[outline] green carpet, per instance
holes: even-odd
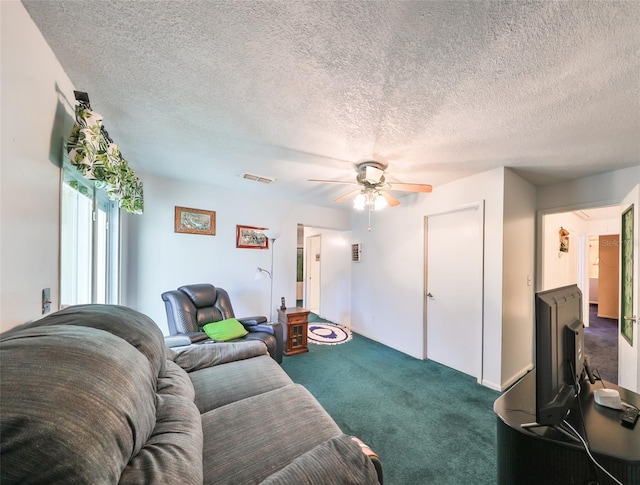
[[[499,393],[481,386],[473,378],[431,361],[418,360],[354,333],[353,340],[338,346],[309,346],[309,352],[285,358],[282,366],[295,382],[302,384],[314,395],[346,434],[358,436],[380,455],[383,466],[385,485],[446,484],[496,484],[496,418],[493,412],[493,404]]]

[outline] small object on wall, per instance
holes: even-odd
[[[565,253],[569,252],[569,231],[568,231],[562,227],[561,226],[559,233],[560,242],[560,246],[559,251],[561,252],[565,252]]]
[[[269,249],[269,239],[264,232],[267,228],[261,227],[246,226],[242,225],[236,225],[236,248],[263,249]]]
[[[356,243],[351,245],[352,255],[351,253],[352,262],[361,262],[362,244],[360,243]]]
[[[284,311],[285,309],[286,311],[285,297],[281,297],[281,304],[280,309]]]
[[[204,210],[175,206],[174,232],[179,233],[183,233],[209,235],[215,235],[215,220],[216,215],[215,211]]]

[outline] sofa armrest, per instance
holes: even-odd
[[[257,324],[252,326],[244,327],[250,332],[263,332],[268,333],[274,336],[276,341],[276,346],[274,358],[280,365],[282,362],[282,357],[284,349],[284,332],[282,323],[274,322],[276,323],[271,323]]]
[[[370,447],[357,437],[352,436],[351,439],[355,442],[360,446],[362,452],[371,460],[374,465],[376,472],[378,476],[378,480],[381,485],[383,484],[383,480],[382,465],[379,457]]]
[[[181,334],[178,335],[183,335],[188,337],[191,341],[191,343],[197,343],[205,341],[209,339],[208,335],[204,332],[193,332],[189,333]]]
[[[282,485],[292,483],[354,483],[370,485],[377,485],[382,483],[382,479],[369,457],[359,451],[359,446],[347,436],[343,434],[332,438],[301,455],[283,468],[266,478],[261,484],[266,485]]]
[[[172,336],[165,336],[164,338],[165,344],[168,348],[172,348],[186,346],[191,345],[192,341],[187,335],[176,335]]]
[[[265,332],[273,335],[278,337],[278,333],[281,333],[281,329],[282,325],[279,323],[269,323],[267,324],[260,324],[252,325],[245,328],[250,332]]]
[[[250,326],[254,326],[260,324],[265,323],[269,320],[264,316],[252,316],[250,317],[246,317],[238,318],[238,321],[246,327]]]

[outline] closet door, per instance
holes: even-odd
[[[483,320],[483,206],[480,204],[449,212],[427,216],[426,221],[426,249],[427,255],[426,296],[426,357],[477,378],[480,383],[482,378]]]

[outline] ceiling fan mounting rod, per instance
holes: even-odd
[[[364,161],[357,164],[357,167],[358,171],[365,169],[367,167],[372,167],[384,171],[386,168],[386,164],[372,160],[368,160],[370,161]]]

